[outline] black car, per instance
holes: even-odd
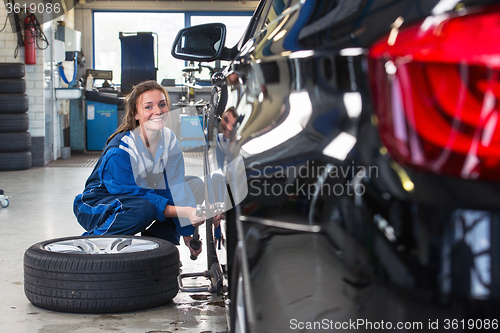
[[[206,158],[216,151],[217,131],[223,110],[233,105],[238,112],[225,154],[225,179],[228,185],[226,240],[230,306],[231,332],[265,332],[354,330],[365,331],[489,331],[498,329],[500,316],[500,124],[500,43],[500,1],[474,0],[398,0],[262,0],[258,6],[242,39],[232,49],[224,45],[225,27],[220,23],[182,29],[173,45],[172,54],[179,59],[204,62],[228,60],[230,66],[213,77],[213,97],[203,116],[208,144]]]

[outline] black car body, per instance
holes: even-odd
[[[261,1],[241,42],[232,48],[222,48],[223,41],[207,53],[180,52],[179,38],[173,46],[174,57],[198,61],[231,60],[229,67],[215,78],[214,99],[206,111],[207,140],[212,141],[212,133],[222,110],[234,104],[239,114],[231,139],[226,176],[235,207],[226,213],[231,319],[232,332],[263,332],[356,330],[437,331],[493,330],[498,328],[500,291],[500,131],[499,120],[500,74],[500,10],[499,1],[377,0],[324,1],[318,0]],[[213,31],[223,37],[224,27]]]

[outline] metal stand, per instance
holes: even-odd
[[[227,291],[223,283],[223,274],[220,265],[212,265],[210,269],[203,272],[197,273],[188,273],[180,274],[178,277],[179,290],[185,292],[206,292],[215,293],[219,295],[223,292]],[[188,287],[183,285],[182,280],[184,278],[194,277],[198,277],[202,276],[210,279],[211,284],[209,286],[195,287]]]

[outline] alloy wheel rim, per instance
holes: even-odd
[[[108,254],[131,253],[152,250],[159,247],[158,243],[152,240],[136,238],[120,237],[112,238],[99,238],[88,238],[65,240],[50,243],[44,246],[44,250],[52,252],[76,254]]]

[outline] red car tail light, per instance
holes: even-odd
[[[381,139],[391,155],[397,162],[433,172],[466,178],[500,181],[500,6],[469,13],[432,17],[419,24],[400,30],[394,40],[394,34],[376,43],[369,51],[369,67],[371,84]]]

